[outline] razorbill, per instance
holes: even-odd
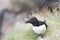
[[[34,26],[33,27],[32,26],[33,30],[37,35],[38,36],[44,37],[43,36],[46,31],[47,27],[47,25],[45,20],[43,21],[37,21],[39,20],[35,17],[32,17],[28,20],[24,22],[26,23],[30,23]]]

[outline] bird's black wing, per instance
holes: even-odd
[[[49,26],[47,25],[46,21],[39,21],[39,25],[41,25],[45,24],[46,28]]]

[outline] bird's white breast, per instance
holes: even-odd
[[[46,31],[46,26],[44,25],[40,25],[42,26],[36,27],[37,26],[32,27],[35,33],[40,34],[44,34]]]

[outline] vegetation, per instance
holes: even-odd
[[[47,22],[48,26],[47,30],[45,34],[44,38],[39,38],[41,37],[35,38],[36,35],[32,29],[32,25],[31,24],[27,24],[23,23],[20,25],[15,27],[13,31],[7,34],[9,35],[6,36],[6,40],[60,40],[60,17],[59,19],[60,15],[59,13],[56,13],[56,16],[52,15],[48,16],[50,17],[45,18]],[[39,13],[38,16],[36,14],[36,16],[39,18],[41,17],[38,17],[39,16]]]
[[[38,38],[35,38],[36,35],[35,32],[32,30],[32,25],[31,24],[25,24],[25,23],[22,23],[17,26],[16,25],[12,32],[10,32],[6,36],[4,40],[60,40],[60,10],[58,12],[56,12],[57,10],[53,12],[53,10],[55,10],[55,8],[57,9],[57,8],[59,9],[58,5],[59,7],[58,0],[53,0],[53,1],[51,0],[51,1],[46,0],[44,3],[43,1],[36,0],[37,1],[33,0],[32,2],[31,0],[26,0],[25,1],[24,0],[22,1],[22,0],[15,0],[15,1],[14,0],[12,1],[12,6],[13,8],[12,8],[14,10],[14,12],[17,11],[16,13],[22,12],[21,11],[24,12],[24,11],[30,11],[28,13],[31,13],[32,10],[32,16],[36,16],[39,19],[41,20],[41,19],[45,19],[48,25],[48,27],[46,32],[44,38],[38,37]],[[35,8],[37,8],[35,12]],[[52,15],[52,12],[54,15]],[[56,2],[57,4],[55,5]],[[46,9],[48,10],[47,12]],[[40,2],[42,2],[41,4]],[[50,11],[49,13],[48,11]],[[46,6],[48,6],[46,7]],[[37,10],[37,9],[39,9]],[[42,10],[42,9],[44,9]],[[35,13],[37,13],[35,14]],[[39,3],[38,3],[39,2]],[[45,10],[45,11],[44,10]],[[36,12],[37,11],[37,12]],[[23,16],[23,15],[22,16]]]
[[[13,7],[16,11],[17,8],[21,10],[31,10],[31,12],[34,8],[36,11],[35,7],[36,8],[40,11],[43,11],[44,7],[45,8],[51,12],[53,13],[53,9],[57,8],[59,5],[59,0],[22,0],[24,1],[20,0],[12,0]]]

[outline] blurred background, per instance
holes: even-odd
[[[0,0],[0,40],[60,40],[60,0]],[[44,21],[42,20],[46,20],[47,24],[48,24],[48,28],[46,34],[45,32],[45,37],[43,39],[39,37],[37,39],[33,38],[35,37],[35,34],[33,30],[32,29],[32,25],[30,24],[25,24],[25,21],[29,19],[30,17],[34,16],[38,18],[38,19]]]

